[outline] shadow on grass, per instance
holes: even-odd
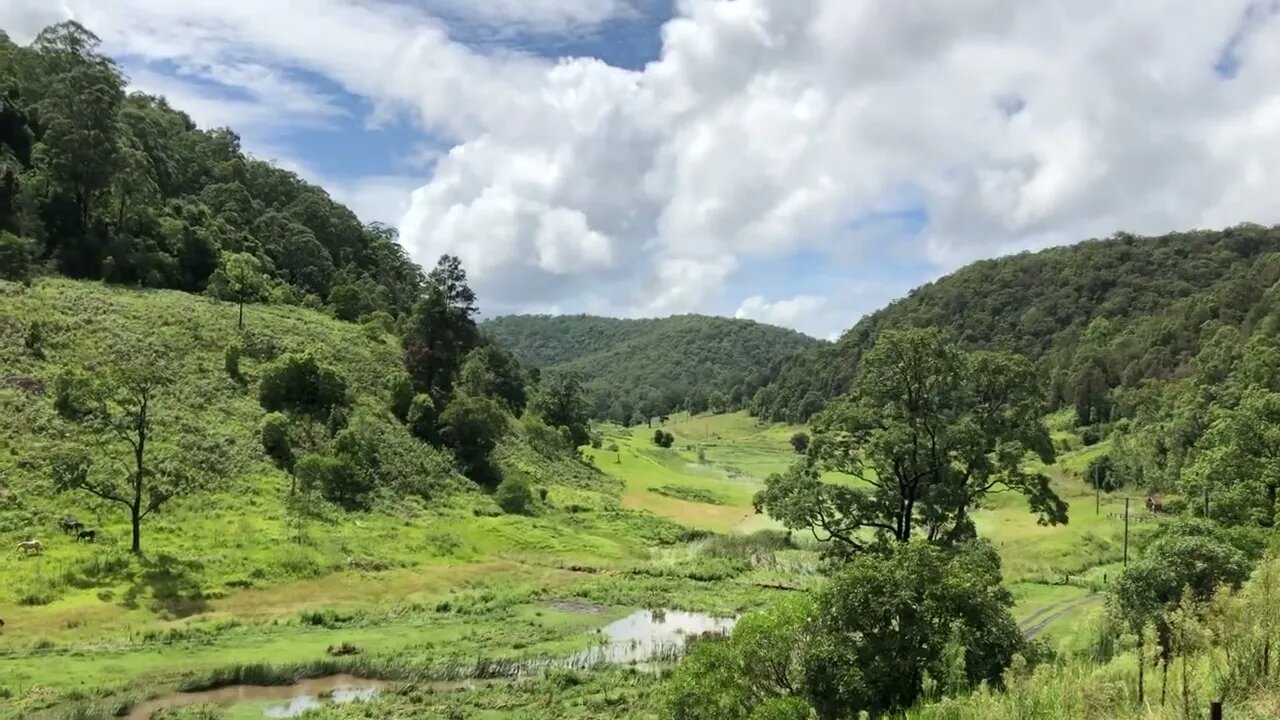
[[[147,608],[170,619],[178,619],[201,613],[208,609],[208,602],[203,593],[199,579],[203,566],[198,560],[183,560],[168,554],[160,554],[152,558],[139,559],[139,571],[133,578],[122,599],[123,605],[131,609],[138,608],[140,601],[149,593],[150,599]]]

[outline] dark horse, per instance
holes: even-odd
[[[59,521],[59,525],[64,533],[77,533],[83,530],[84,528],[83,524],[74,518],[69,517],[65,517]]]
[[[93,529],[82,529],[77,534],[77,542],[83,541],[86,542],[94,542],[96,538],[96,531]]]

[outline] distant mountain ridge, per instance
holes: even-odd
[[[485,321],[480,327],[525,365],[546,371],[569,370],[579,372],[586,382],[594,416],[626,422],[644,414],[662,414],[679,409],[735,409],[743,406],[750,398],[745,380],[749,374],[781,358],[827,344],[796,331],[747,320],[701,315],[683,315],[653,319],[624,319],[582,315],[512,315]]]
[[[1110,238],[976,262],[938,280],[922,286],[857,323],[836,342],[777,360],[753,375],[749,410],[767,420],[803,422],[853,385],[861,357],[883,330],[925,326],[942,327],[969,349],[1007,349],[1036,360],[1047,383],[1050,403],[1069,403],[1082,383],[1106,384],[1106,388],[1136,385],[1145,379],[1171,377],[1183,372],[1198,348],[1201,334],[1214,323],[1240,326],[1247,331],[1265,326],[1280,329],[1280,228],[1246,224],[1219,231],[1194,231],[1147,237],[1121,233]]]

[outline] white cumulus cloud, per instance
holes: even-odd
[[[135,57],[166,60],[227,82],[279,89],[280,100],[263,95],[258,104],[299,107],[292,70],[317,74],[388,113],[409,113],[446,151],[413,193],[400,224],[404,244],[425,264],[444,251],[462,255],[481,295],[500,308],[560,307],[624,313],[732,310],[789,324],[803,323],[798,297],[807,297],[824,325],[806,329],[825,336],[870,308],[781,273],[765,287],[740,283],[742,275],[801,252],[848,265],[861,281],[903,282],[856,264],[865,256],[915,258],[922,280],[976,258],[1125,231],[1146,232],[1280,219],[1280,25],[1270,5],[1241,0],[1082,0],[1066,3],[978,0],[930,4],[865,0],[681,0],[662,32],[662,56],[636,72],[588,58],[551,59],[459,42],[451,18],[464,12],[447,0],[417,4],[313,0],[280,3],[245,0],[64,0],[68,8],[116,49]],[[518,24],[553,28],[595,23],[624,14],[632,4],[611,0],[503,1],[484,10]],[[918,232],[865,232],[867,217],[904,210],[926,218]],[[46,3],[18,0],[0,21]]]

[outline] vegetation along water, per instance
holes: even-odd
[[[1199,718],[1220,701],[1231,719],[1280,717],[1275,641],[1280,630],[1280,559],[1275,528],[1280,455],[1280,229],[1250,225],[1153,237],[1125,235],[972,264],[871,314],[833,343],[752,321],[691,315],[649,320],[512,315],[483,322],[462,261],[446,254],[427,272],[411,261],[390,227],[367,224],[296,174],[244,154],[230,129],[203,130],[162,98],[132,91],[87,28],[67,21],[22,46],[0,36],[0,670],[0,718],[614,718],[699,720],[1119,718]]]

